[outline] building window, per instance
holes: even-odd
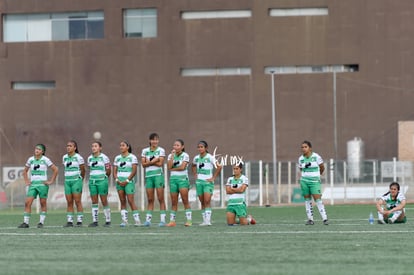
[[[124,37],[132,38],[151,37],[157,37],[157,10],[153,8],[146,9],[124,9]]]
[[[181,13],[181,18],[185,20],[198,19],[210,19],[237,18],[248,18],[252,16],[252,14],[251,10],[223,10],[219,11],[186,11]]]
[[[46,90],[55,89],[56,84],[55,81],[45,81],[25,82],[21,82],[15,81],[17,82],[12,82],[12,89],[15,90]]]
[[[189,77],[196,76],[224,76],[245,75],[251,75],[251,68],[247,67],[224,67],[220,68],[182,68],[181,71],[181,76],[191,76]]]
[[[359,64],[345,64],[343,65],[314,65],[292,66],[269,66],[264,68],[264,73],[269,74],[273,73],[276,74],[302,74],[319,73],[342,72],[359,72]]]
[[[273,9],[269,9],[269,15],[273,17],[278,17],[297,16],[323,16],[328,15],[328,8],[275,8]]]
[[[56,41],[75,40],[79,39],[83,40],[94,39],[102,39],[104,36],[104,15],[102,11],[94,11],[92,12],[55,13],[47,14],[8,14],[4,16],[3,32],[4,34],[4,42],[24,42],[47,41]]]

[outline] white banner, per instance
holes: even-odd
[[[3,187],[5,187],[11,182],[15,181],[15,180],[23,178],[23,175],[24,167],[3,167],[2,172],[3,177],[2,181]]]

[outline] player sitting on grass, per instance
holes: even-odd
[[[389,187],[389,191],[379,198],[376,204],[376,207],[378,211],[378,224],[390,223],[388,224],[397,223],[406,223],[405,209],[406,201],[404,194],[400,193],[400,185],[396,182],[392,182]],[[385,210],[383,206],[384,206],[385,204]]]
[[[247,214],[247,209],[245,201],[245,192],[248,186],[248,178],[242,174],[242,169],[243,165],[241,163],[233,166],[233,176],[229,177],[226,184],[226,193],[229,195],[227,209],[226,208],[227,223],[229,226],[236,225],[236,217],[240,218],[239,219],[239,224],[242,225],[255,224],[256,222],[252,216]]]

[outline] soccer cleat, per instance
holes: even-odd
[[[45,226],[41,223],[38,223],[37,226],[37,228],[42,228]]]
[[[77,222],[76,225],[76,227],[82,227],[83,226],[82,222]]]
[[[25,223],[23,223],[19,225],[18,228],[29,228],[29,224]]]
[[[165,227],[166,225],[166,223],[161,221],[159,224],[159,227]]]
[[[191,220],[187,220],[185,224],[183,225],[187,227],[193,226],[192,225],[192,221]]]
[[[380,219],[376,222],[379,224],[385,224],[385,221],[384,220],[380,220]]]
[[[129,223],[123,222],[120,224],[120,227],[126,227],[128,224]]]
[[[143,226],[148,227],[152,226],[151,225],[151,222],[149,221],[145,221],[143,225]]]
[[[73,222],[68,222],[64,225],[62,226],[64,227],[73,227]]]
[[[252,225],[256,224],[256,220],[251,216],[253,215],[248,215],[247,217],[248,223]]]
[[[175,221],[171,221],[165,226],[170,227],[175,227],[176,226],[176,222]]]
[[[314,225],[314,221],[313,220],[309,220],[304,224],[307,225]]]
[[[111,226],[111,222],[105,222],[104,227],[110,227]]]
[[[90,224],[89,223],[88,227],[98,227],[98,222],[94,222]]]
[[[388,224],[392,224],[395,223],[396,220],[395,220],[391,218],[388,219]]]
[[[324,220],[323,221],[324,226],[325,225],[329,225],[329,223],[328,219]]]
[[[134,225],[136,227],[137,227],[141,226],[141,222],[140,221],[136,221]]]
[[[210,226],[213,224],[206,222],[202,222],[204,223],[199,224],[199,226]]]

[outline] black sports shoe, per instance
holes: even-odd
[[[38,223],[37,226],[37,228],[42,228],[45,226],[41,223]]]
[[[324,226],[325,225],[329,225],[329,223],[328,219],[324,220],[323,221]]]
[[[110,227],[111,226],[111,222],[106,222],[104,225],[104,227]]]
[[[314,225],[314,221],[313,220],[309,220],[304,224],[307,225]]]
[[[29,224],[25,223],[23,223],[19,225],[18,228],[29,228]]]
[[[83,227],[82,222],[77,222],[76,227],[82,227],[82,225]]]
[[[98,222],[94,222],[90,224],[89,223],[88,227],[97,227],[98,226]]]
[[[62,226],[64,227],[73,227],[73,222],[68,222],[64,225]]]

